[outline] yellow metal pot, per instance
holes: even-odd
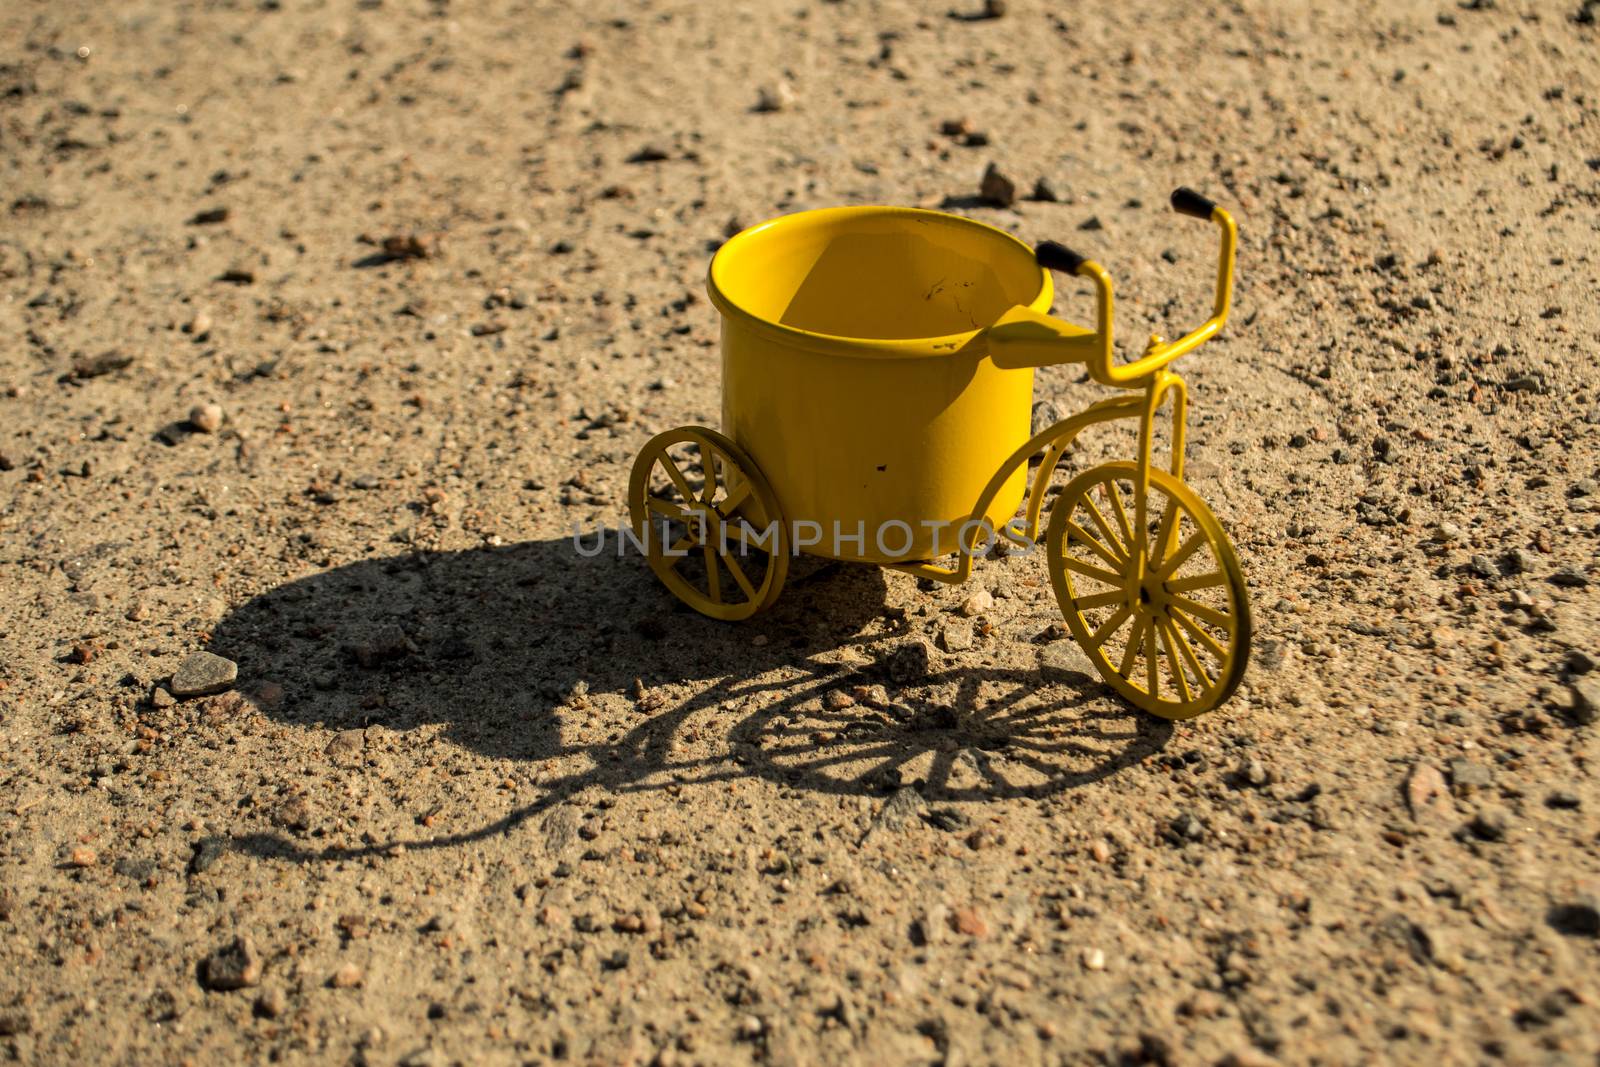
[[[814,555],[882,564],[931,559],[954,550],[959,529],[996,470],[1029,438],[1033,368],[999,369],[990,359],[984,331],[1015,305],[1047,313],[1054,297],[1051,280],[1028,245],[998,229],[955,215],[895,207],[848,207],[800,212],[749,228],[722,245],[709,267],[708,292],[722,316],[723,429],[746,452],[772,487],[798,549]],[[996,529],[1014,515],[1026,487],[1026,467],[1017,469],[994,499],[986,517]]]

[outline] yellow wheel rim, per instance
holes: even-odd
[[[1162,470],[1151,470],[1144,510],[1146,529],[1138,531],[1137,467],[1131,463],[1108,463],[1089,470],[1069,483],[1053,507],[1047,538],[1047,559],[1053,587],[1071,633],[1111,687],[1135,706],[1167,719],[1188,719],[1215,708],[1233,693],[1245,673],[1251,630],[1247,591],[1234,549],[1211,511],[1187,485]]]
[[[729,621],[743,620],[772,605],[781,591],[788,565],[788,541],[775,495],[750,458],[724,435],[702,427],[680,427],[655,436],[635,459],[629,489],[630,520],[652,570],[679,599],[708,617]]]

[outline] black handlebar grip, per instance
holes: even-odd
[[[1087,257],[1073,251],[1058,243],[1051,241],[1045,241],[1036,246],[1035,251],[1037,262],[1047,269],[1070,274],[1074,274]]]
[[[1171,195],[1171,204],[1174,210],[1181,214],[1204,220],[1210,220],[1216,205],[1209,199],[1187,187],[1178,187]]]

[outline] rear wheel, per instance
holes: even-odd
[[[1110,463],[1091,469],[1069,483],[1053,507],[1047,535],[1047,559],[1053,586],[1070,631],[1108,684],[1133,705],[1168,719],[1188,719],[1217,707],[1236,690],[1246,666],[1251,629],[1246,586],[1233,547],[1211,511],[1186,484],[1164,471],[1150,470],[1145,529],[1137,529],[1137,467],[1131,463]]]
[[[788,542],[775,495],[750,458],[724,435],[702,427],[681,427],[661,433],[646,444],[635,460],[628,490],[631,525],[653,571],[680,600],[709,617],[730,621],[744,620],[771,605],[781,592],[788,565]]]

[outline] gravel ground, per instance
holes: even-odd
[[[107,4],[20,2],[0,11],[0,658],[0,1050],[23,1062],[722,1063],[1593,1063],[1600,1052],[1600,671],[1600,374],[1600,64],[1592,0],[1088,5],[872,2],[753,4],[277,0]],[[973,582],[992,593],[967,651],[944,652],[941,631],[971,594],[864,567],[801,562],[771,613],[728,627],[680,610],[635,555],[579,557],[570,531],[620,523],[631,456],[659,429],[718,420],[717,320],[701,286],[710,250],[742,224],[836,202],[940,206],[1089,252],[1117,277],[1124,337],[1179,333],[1206,313],[1214,233],[1163,208],[1178,183],[1202,188],[1235,211],[1242,232],[1235,313],[1224,336],[1181,364],[1192,390],[1190,479],[1232,532],[1251,583],[1260,634],[1245,688],[1219,712],[1176,726],[1131,712],[1082,671],[1036,555],[983,562]],[[1067,368],[1040,374],[1037,394],[1070,412],[1105,394]],[[1007,208],[979,196],[989,165],[1026,195]],[[1069,467],[1130,453],[1113,433],[1069,456]],[[1088,317],[1087,291],[1063,285],[1058,313]]]

